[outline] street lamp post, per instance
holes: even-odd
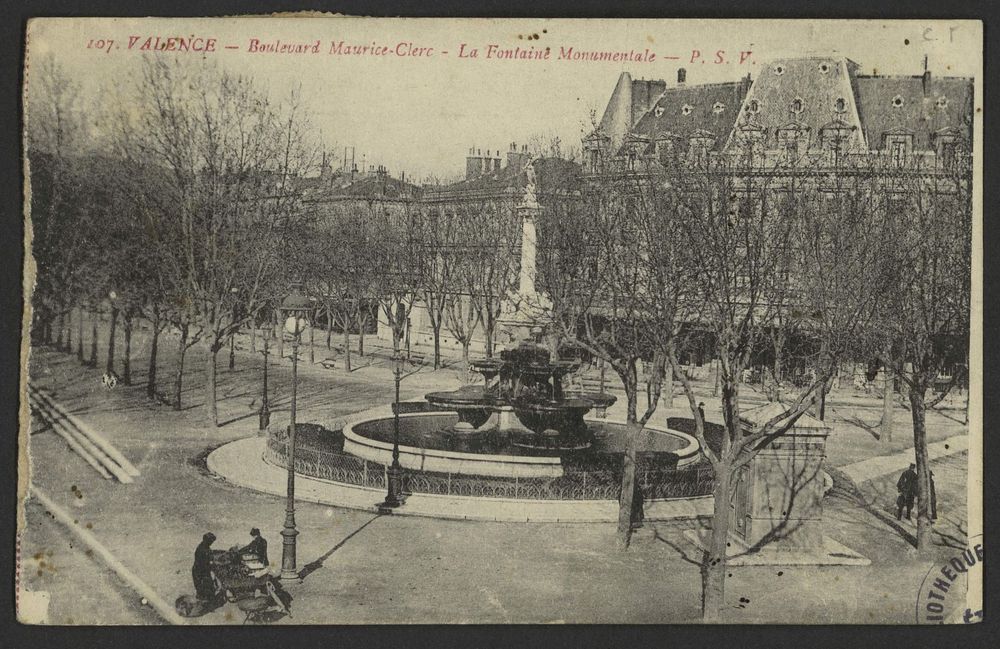
[[[266,431],[270,423],[270,415],[268,389],[269,341],[272,325],[269,318],[268,322],[262,329],[263,347],[262,351],[263,359],[263,372],[262,399],[259,414],[259,431]]]
[[[402,366],[403,356],[398,350],[394,355],[394,380],[395,388],[393,430],[393,439],[392,462],[387,471],[387,494],[385,500],[381,505],[381,509],[389,510],[399,507],[402,503],[401,499],[402,485],[402,468],[399,462],[399,432],[400,386],[402,375]]]
[[[290,424],[288,430],[286,453],[287,481],[286,517],[282,531],[283,544],[281,580],[298,580],[299,576],[296,564],[296,538],[298,534],[295,523],[294,493],[295,481],[295,460],[298,348],[302,331],[308,323],[307,318],[311,308],[311,302],[301,291],[302,283],[293,283],[291,292],[281,303],[281,312],[284,319],[284,330],[292,335],[292,391],[290,411]]]

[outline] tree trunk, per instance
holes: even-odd
[[[925,425],[926,407],[924,396],[926,390],[923,376],[915,377],[915,384],[909,391],[910,408],[913,425],[915,463],[917,475],[917,551],[925,552],[931,549],[930,491],[929,480],[929,463]]]
[[[99,312],[95,311],[92,315],[92,336],[91,341],[90,358],[88,364],[92,367],[96,367],[98,362],[98,330]]]
[[[326,312],[326,346],[328,350],[332,349],[331,341],[332,337],[332,332],[334,320],[333,319],[331,308],[327,305]]]
[[[84,363],[84,312],[82,308],[78,308],[77,326],[78,330],[77,335],[77,358],[80,363]]]
[[[57,331],[55,344],[57,350],[62,351],[64,348],[64,314],[59,314],[56,319],[56,323]]]
[[[703,622],[718,622],[725,603],[725,584],[727,565],[728,534],[730,510],[730,472],[727,464],[721,464],[715,467],[715,485],[713,491],[713,506],[712,527],[707,550],[702,563],[703,595]]]
[[[434,344],[434,352],[433,367],[436,371],[440,366],[440,333],[441,323],[439,319],[432,323]]]
[[[462,359],[465,366],[468,367],[469,360],[470,354],[470,350],[471,338],[466,338],[462,340]]]
[[[214,344],[209,347],[209,353],[207,362],[206,404],[207,403],[209,419],[214,427],[219,427],[217,399],[217,355],[220,347]]]
[[[636,465],[638,436],[642,428],[637,419],[637,389],[634,364],[629,367],[631,375],[622,379],[625,385],[627,401],[626,447],[623,457],[622,484],[619,499],[619,512],[616,544],[619,550],[624,551],[630,546],[634,509],[634,500],[636,488]]]
[[[133,321],[133,314],[126,312],[123,322],[124,344],[123,369],[123,374],[122,378],[125,385],[131,385],[131,345]]]
[[[72,315],[73,309],[71,308],[66,312],[65,325],[65,344],[63,351],[67,353],[73,353],[72,336]]]
[[[228,370],[235,370],[235,337],[236,333],[234,332],[230,335],[229,346],[229,351]]]
[[[315,364],[315,336],[314,338],[315,330],[315,326],[309,325],[309,360],[310,364]]]
[[[883,403],[880,427],[880,441],[887,443],[892,441],[893,421],[894,377],[892,371],[888,365],[883,368]]]
[[[258,323],[256,321],[256,317],[252,321],[252,325],[250,329],[250,350],[252,353],[256,353],[256,336]]]
[[[160,327],[159,319],[158,318],[152,322],[152,337],[146,388],[146,394],[149,399],[153,399],[156,397],[157,361]]]
[[[348,372],[352,371],[351,349],[351,345],[349,328],[346,325],[343,330],[345,357],[345,368]]]
[[[184,324],[180,329],[180,333],[177,351],[177,358],[175,374],[174,391],[174,409],[180,411],[182,406],[181,403],[184,362],[187,349],[188,325]]]
[[[664,404],[666,408],[672,408],[674,404],[673,402],[674,396],[673,370],[668,366],[664,379],[663,392]]]
[[[115,343],[117,323],[119,312],[118,308],[112,307],[110,321],[109,330],[108,347],[106,367],[106,371],[109,375],[114,373],[115,349]]]
[[[485,352],[486,358],[493,358],[494,350],[494,326],[484,324],[485,344]]]
[[[358,339],[359,343],[358,348],[358,355],[363,358],[364,354],[364,344],[365,328],[367,324],[367,318],[359,317],[358,322],[359,328],[359,332]]]

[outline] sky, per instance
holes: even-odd
[[[558,137],[564,149],[578,148],[594,113],[600,117],[620,74],[627,71],[635,78],[665,79],[669,88],[676,84],[676,69],[686,67],[688,85],[735,80],[776,58],[811,55],[845,56],[857,62],[865,74],[921,74],[926,56],[933,75],[982,77],[982,24],[970,21],[557,20],[524,19],[371,19],[336,17],[251,17],[204,19],[34,19],[29,25],[25,78],[30,86],[32,64],[52,56],[81,85],[88,102],[102,102],[135,82],[145,56],[175,57],[196,66],[208,59],[223,67],[250,74],[277,99],[299,84],[318,135],[338,160],[345,146],[354,147],[358,164],[384,164],[393,176],[453,178],[462,175],[469,148],[506,151],[510,143],[546,142]],[[561,53],[572,46],[574,52],[633,52],[643,60],[603,61],[559,59]],[[215,51],[142,51],[149,38],[184,37],[194,46]],[[548,60],[488,57],[490,44],[501,50],[550,51]],[[303,45],[319,50],[304,53],[250,52],[254,39],[262,46]],[[330,53],[340,43],[370,49],[360,54]]]

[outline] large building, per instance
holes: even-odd
[[[956,158],[971,152],[973,113],[973,79],[937,75],[925,68],[920,74],[897,76],[863,74],[859,64],[840,56],[777,59],[760,67],[756,79],[748,75],[727,83],[691,84],[684,69],[678,69],[675,80],[635,80],[627,73],[620,74],[597,128],[583,140],[583,166],[556,158],[536,161],[540,201],[547,210],[555,209],[560,202],[578,195],[585,182],[617,169],[632,168],[640,161],[686,159],[690,163],[738,152],[749,141],[761,152],[760,169],[795,168],[821,174],[830,167],[832,154],[884,162],[890,170],[894,165],[933,174],[946,172]],[[503,157],[499,151],[470,149],[466,162],[466,179],[453,185],[425,187],[411,199],[424,213],[459,214],[464,210],[488,211],[499,219],[510,220],[526,184],[525,167],[530,158],[525,148],[512,144]],[[412,313],[408,341],[428,346],[433,338],[425,304],[418,298]],[[456,349],[462,345],[445,327],[441,337],[442,347]],[[479,354],[485,346],[482,326],[473,336],[472,349]],[[379,322],[379,338],[392,339],[387,327]]]
[[[918,75],[892,76],[863,74],[858,64],[844,57],[781,58],[765,65],[756,79],[747,76],[729,83],[689,84],[684,68],[677,70],[676,83],[632,79],[628,73],[621,74],[597,129],[584,140],[587,172],[602,173],[608,163],[676,151],[679,147],[691,157],[730,151],[747,136],[757,139],[765,150],[785,156],[805,156],[833,148],[854,153],[884,152],[893,157],[935,155],[943,162],[970,148],[972,133],[973,79],[935,75],[928,68]]]

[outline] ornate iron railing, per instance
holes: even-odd
[[[492,498],[541,500],[618,500],[621,486],[621,472],[604,470],[600,471],[569,471],[557,478],[496,478],[448,473],[404,471],[403,490],[407,493],[414,493]],[[311,477],[364,487],[385,488],[387,466],[348,454],[303,448],[296,448],[295,472]],[[639,468],[635,477],[645,499],[681,498],[708,495],[712,490],[712,470],[706,466],[682,469]],[[276,465],[286,467],[286,441],[271,438],[265,451],[266,460]]]

